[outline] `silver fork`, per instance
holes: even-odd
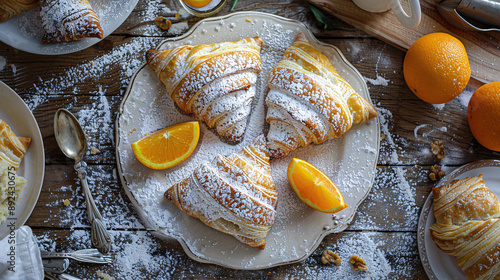
[[[51,252],[41,251],[41,258],[70,258],[79,261],[83,262],[101,264],[106,264],[114,262],[114,255],[110,254],[102,255],[98,250],[93,248],[94,249],[87,249],[79,250],[69,253],[63,253]]]

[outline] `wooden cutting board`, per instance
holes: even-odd
[[[453,26],[444,20],[437,11],[436,7],[440,0],[421,0],[422,19],[420,25],[416,28],[412,30],[406,28],[401,25],[392,11],[381,13],[370,13],[363,10],[358,7],[350,0],[308,0],[308,1],[359,29],[395,46],[406,50],[419,38],[424,35],[435,32],[443,32],[451,34],[461,40],[467,51],[470,62],[472,77],[482,82],[500,81],[500,32],[494,31],[486,32],[468,31],[457,28]]]

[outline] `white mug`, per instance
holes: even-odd
[[[421,19],[421,10],[419,0],[409,0],[411,14],[409,15],[405,12],[401,5],[400,0],[352,0],[360,8],[369,12],[374,12],[376,13],[385,12],[391,9],[394,13],[403,26],[407,28],[412,29],[416,28],[419,24]]]

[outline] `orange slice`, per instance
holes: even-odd
[[[142,138],[132,144],[132,149],[137,159],[146,166],[153,169],[164,169],[172,167],[181,163],[191,155],[198,143],[200,131],[198,122],[194,121],[177,124],[166,128]]]
[[[347,207],[345,203],[342,195],[334,183],[323,173],[313,165],[301,159],[293,158],[288,167],[288,179],[293,189],[299,198],[310,207],[325,213],[335,213]]]
[[[205,6],[209,4],[212,0],[183,0],[185,3],[192,7],[196,8],[200,8]]]

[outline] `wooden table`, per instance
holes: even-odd
[[[379,113],[382,137],[375,183],[368,197],[361,205],[352,223],[345,232],[328,235],[310,257],[298,263],[256,271],[232,270],[215,265],[199,263],[187,257],[178,242],[159,240],[146,231],[137,218],[117,176],[115,157],[114,123],[119,105],[130,78],[144,61],[144,53],[164,39],[184,32],[200,19],[192,17],[168,32],[162,31],[152,24],[137,25],[169,11],[175,12],[181,9],[177,1],[141,0],[124,24],[104,40],[90,48],[73,54],[57,56],[43,56],[30,54],[0,43],[0,55],[6,59],[8,65],[0,70],[0,79],[15,90],[32,109],[43,135],[46,159],[45,178],[41,194],[36,207],[27,223],[33,230],[43,249],[63,251],[90,247],[90,229],[87,221],[84,201],[72,162],[59,151],[53,134],[53,116],[58,108],[67,108],[77,115],[87,132],[91,147],[96,147],[101,152],[87,155],[90,177],[89,183],[113,237],[118,255],[116,263],[110,266],[94,266],[73,262],[67,273],[87,279],[95,279],[98,270],[120,279],[158,279],[181,278],[208,279],[333,279],[365,279],[369,278],[406,279],[426,279],[418,254],[416,237],[418,217],[423,203],[435,183],[427,177],[431,166],[439,163],[447,173],[464,164],[482,159],[499,158],[499,153],[492,152],[479,145],[470,132],[467,120],[466,102],[458,98],[440,108],[419,100],[407,87],[404,81],[402,67],[404,52],[332,17],[336,27],[332,30],[323,30],[317,23],[307,3],[299,0],[273,1],[239,0],[234,11],[262,11],[298,20],[309,26],[321,41],[338,46],[347,58],[367,80],[372,99]],[[340,252],[342,264],[338,271],[333,264],[322,265],[320,258],[325,248]],[[358,254],[369,262],[367,272],[354,272],[347,260],[353,254]],[[439,160],[430,151],[430,144],[437,139],[443,141],[446,152],[445,159]],[[464,91],[469,95],[482,84],[472,80]],[[220,15],[228,13],[233,1],[227,2]],[[70,201],[69,207],[62,204],[66,198]]]

